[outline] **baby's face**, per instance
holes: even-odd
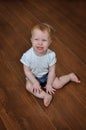
[[[42,31],[38,29],[34,29],[36,30],[33,30],[31,39],[32,45],[37,55],[44,55],[46,52],[51,42],[51,39],[49,34],[48,31],[44,30],[46,31]]]

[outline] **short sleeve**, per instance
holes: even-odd
[[[27,66],[29,66],[30,62],[29,64],[29,59],[27,55],[25,54],[24,53],[20,60],[21,63]]]
[[[55,64],[57,60],[56,61],[56,56],[55,52],[52,52],[49,57],[49,66],[51,66]]]

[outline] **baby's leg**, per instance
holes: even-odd
[[[35,96],[44,100],[44,104],[47,108],[48,107],[52,99],[52,95],[49,94],[42,90],[40,93],[36,92],[34,94],[32,84],[28,79],[26,82],[26,89]]]
[[[78,83],[80,83],[80,81],[77,76],[73,73],[72,73],[62,76],[59,78],[56,77],[55,81],[54,79],[53,87],[56,89],[62,88],[64,85],[71,81]]]

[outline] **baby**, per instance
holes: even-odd
[[[54,51],[50,50],[49,47],[52,42],[52,35],[54,31],[53,27],[47,24],[43,23],[36,25],[32,28],[31,33],[31,39],[32,47],[24,53],[20,60],[23,64],[24,72],[26,76],[26,89],[35,96],[39,98],[43,99],[44,105],[44,106],[48,107],[52,99],[53,94],[55,93],[56,89],[60,89],[61,88],[66,84],[71,81],[78,83],[80,83],[80,81],[77,76],[73,73],[70,73],[66,75],[62,76],[58,78],[55,71],[56,60],[56,56]]]

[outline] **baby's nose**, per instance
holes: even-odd
[[[40,39],[39,44],[42,45],[42,41]]]

